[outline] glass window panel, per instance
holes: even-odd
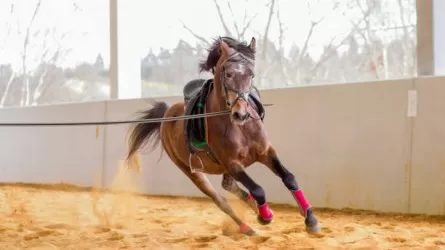
[[[46,104],[76,102],[109,99],[108,67],[109,63],[109,19],[108,0],[19,0],[1,0],[0,8],[0,107],[13,106],[28,106]]]
[[[256,84],[262,89],[381,80],[416,76],[416,9],[415,0],[304,0],[300,1],[290,0],[191,0],[187,1],[171,0],[158,1],[155,5],[152,1],[134,0],[126,3],[137,5],[140,13],[134,13],[138,23],[143,24],[137,43],[140,50],[142,86],[143,96],[148,97],[168,95],[180,95],[183,85],[189,80],[199,77],[209,77],[208,73],[198,73],[198,63],[206,54],[206,50],[213,38],[226,35],[249,42],[252,36],[256,37],[258,46],[256,70]]]

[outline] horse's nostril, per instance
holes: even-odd
[[[232,114],[234,119],[243,121],[243,120],[247,119],[247,115],[246,114],[242,114],[239,112],[235,112]]]

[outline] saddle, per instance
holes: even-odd
[[[202,87],[206,81],[205,79],[196,79],[186,83],[186,84],[183,89],[183,92],[185,105],[187,105],[188,101],[194,97],[196,97],[199,92],[200,92]]]
[[[213,79],[197,79],[187,82],[183,89],[185,108],[185,116],[203,114],[205,113],[205,107],[209,94],[213,88]],[[211,151],[207,142],[206,133],[207,135],[207,126],[205,117],[200,118],[188,119],[184,120],[184,130],[185,136],[189,150],[193,156],[196,151],[205,152],[215,163],[219,163]],[[254,87],[249,96],[249,103],[256,111],[262,122],[264,118],[265,112],[258,89]]]
[[[185,85],[183,90],[185,107],[185,116],[203,114],[205,113],[205,105],[209,94],[213,86],[211,80],[197,79],[189,82]],[[185,120],[185,134],[188,144],[191,154],[196,150],[201,151],[206,150],[207,146],[206,133],[206,126],[205,119],[203,116],[202,118],[188,119]]]

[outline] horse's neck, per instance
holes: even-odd
[[[227,109],[224,98],[222,98],[219,88],[217,85],[214,85],[211,91],[207,100],[207,105],[208,107],[207,112],[218,112],[227,110]]]
[[[209,94],[206,105],[206,112],[209,113],[216,112],[227,111],[227,108],[225,104],[225,100],[219,95],[217,91],[215,91],[215,85],[212,90]],[[219,115],[221,116],[216,116],[212,117],[212,125],[214,126],[208,126],[211,130],[215,129],[215,132],[220,131],[223,127],[225,131],[227,127],[234,126],[230,120],[230,119],[229,115]]]

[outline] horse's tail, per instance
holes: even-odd
[[[153,149],[159,145],[160,139],[160,132],[161,122],[152,122],[148,123],[141,123],[135,124],[131,126],[128,132],[128,154],[126,160],[127,168],[135,170],[139,172],[140,170],[140,166],[138,150],[145,145],[150,142]],[[156,119],[163,118],[168,108],[167,103],[163,102],[152,102],[153,108],[139,112],[138,113],[140,114],[139,119]]]

